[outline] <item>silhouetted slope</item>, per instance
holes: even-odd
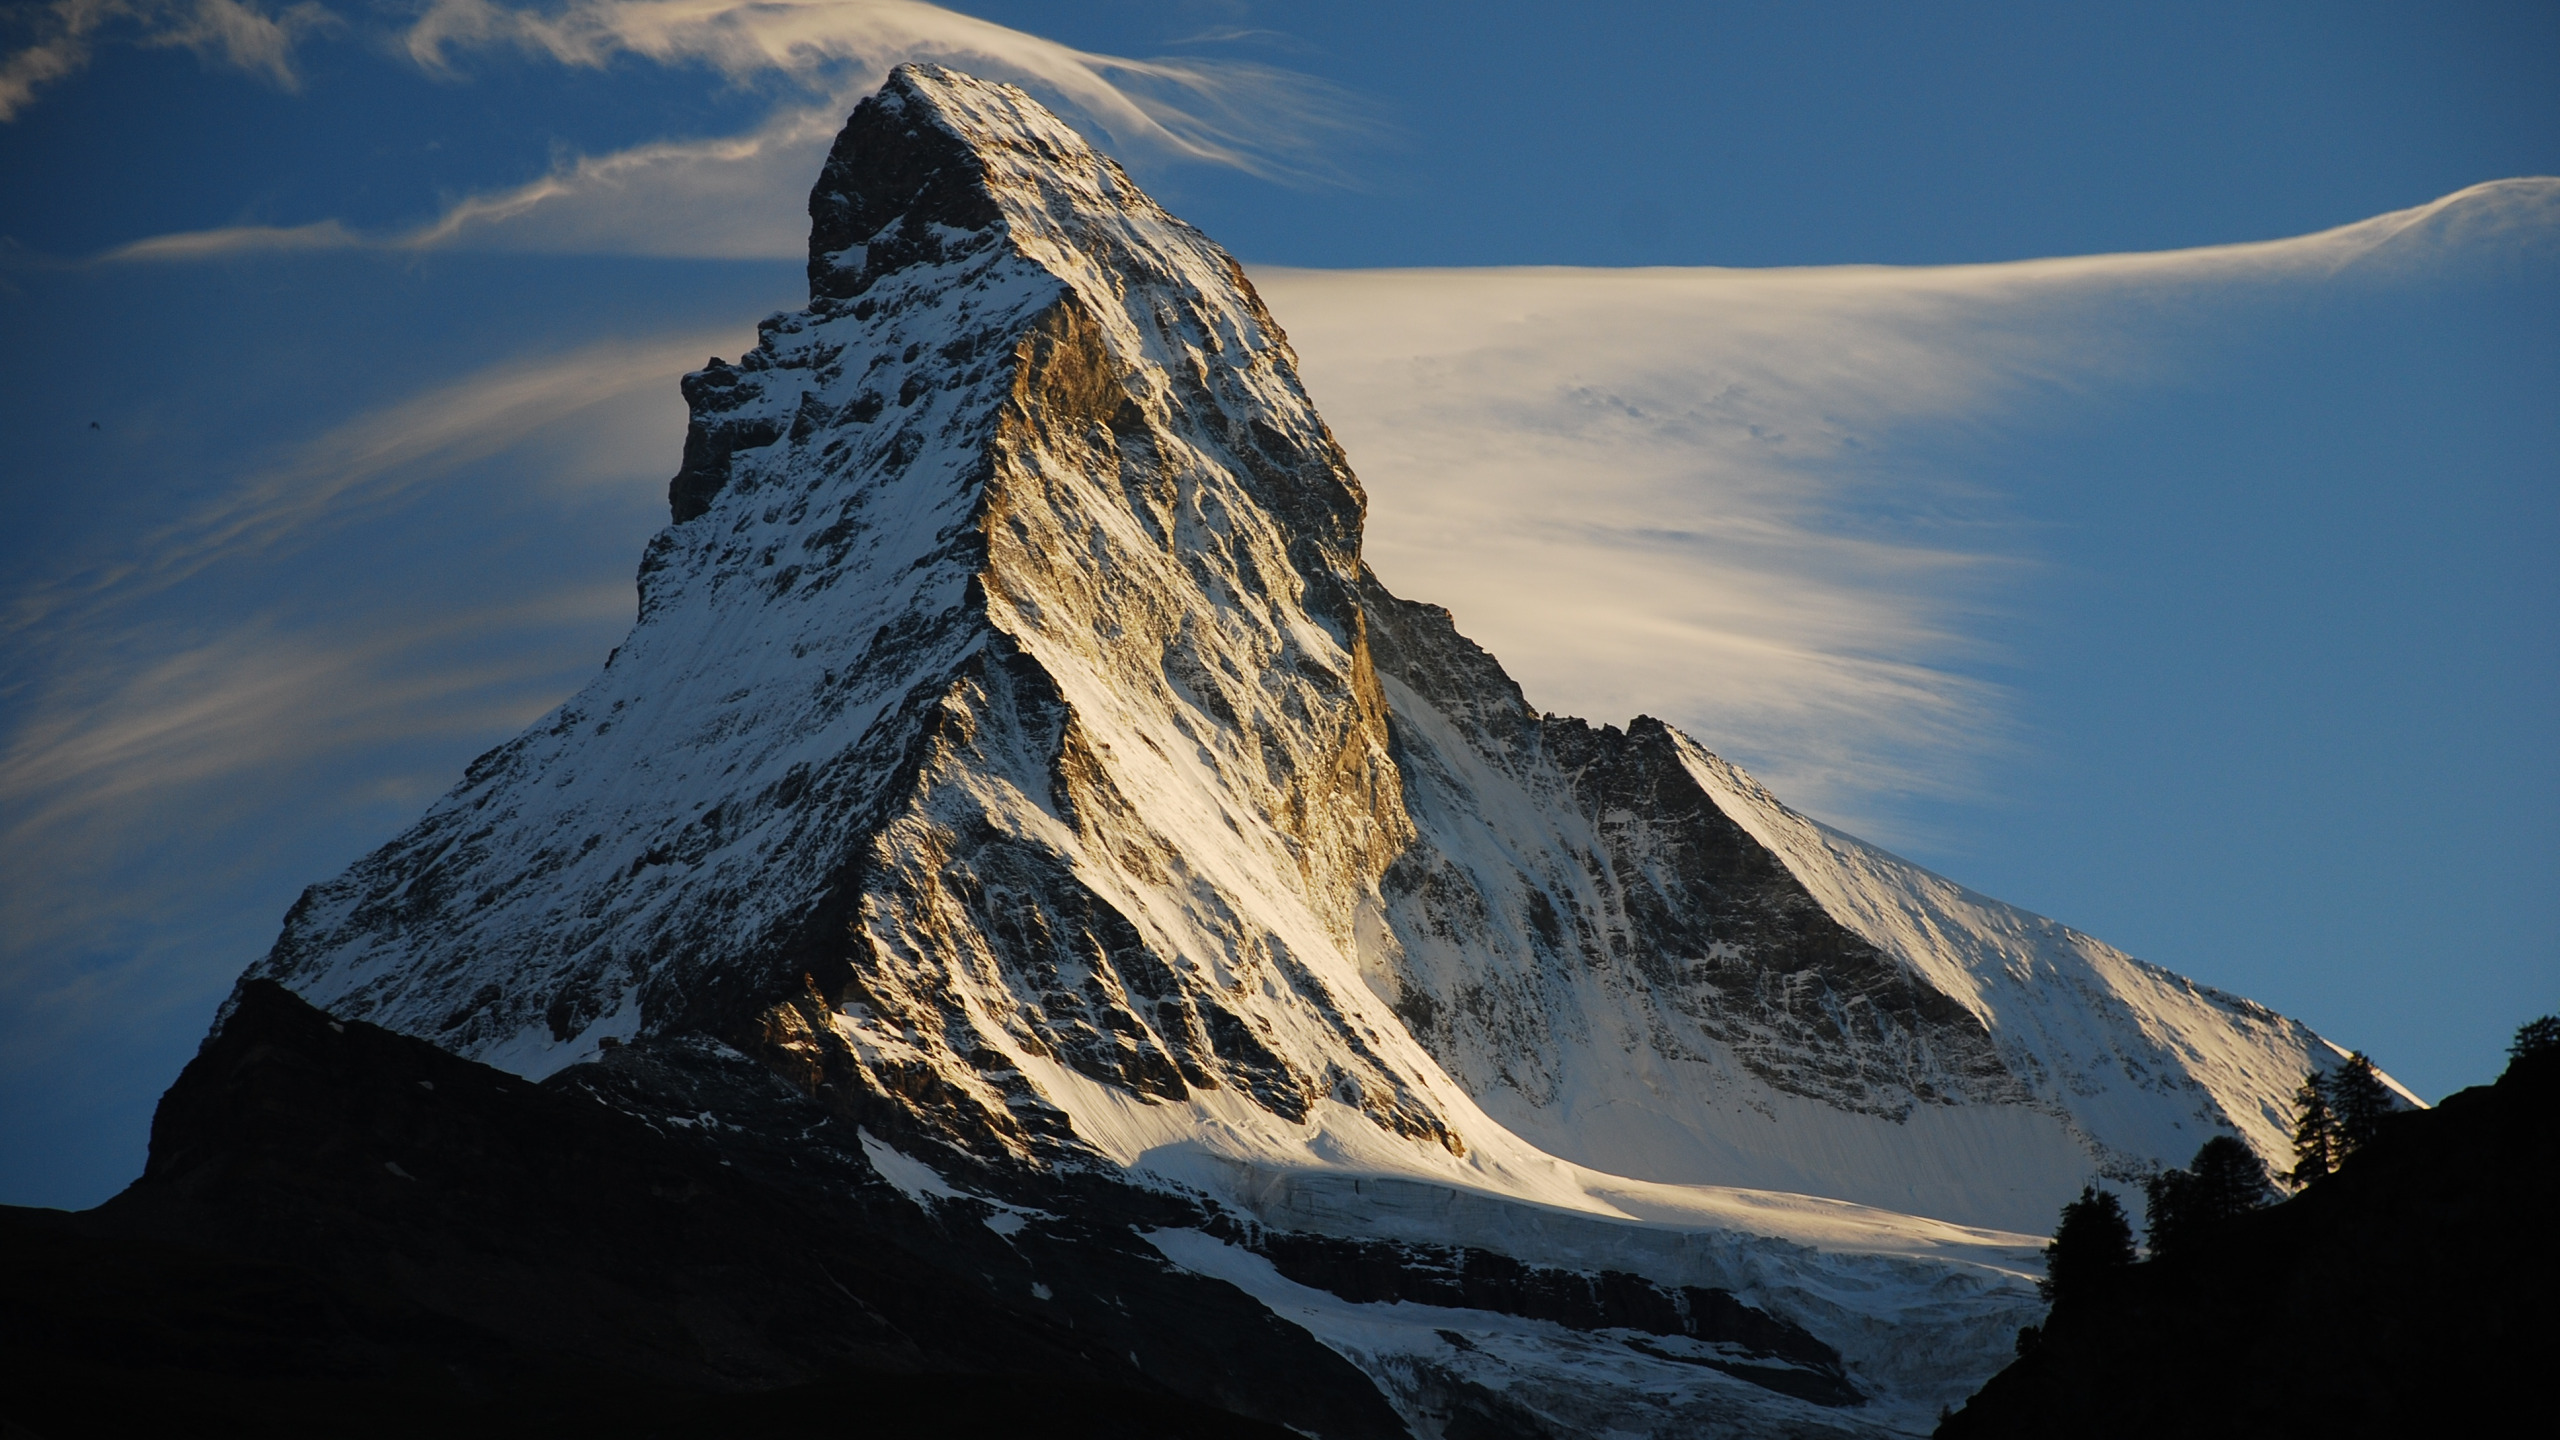
[[[2536,1432],[2515,1419],[2545,1409],[2544,1375],[2560,1337],[2553,1319],[2560,1261],[2551,1226],[2560,1215],[2560,1058],[2520,1063],[2494,1085],[2462,1091],[2432,1111],[2391,1115],[2376,1140],[2327,1181],[2198,1242],[2192,1254],[2137,1265],[2085,1300],[2058,1304],[2039,1341],[1938,1429],[1946,1440],[2060,1436],[2477,1435]]]
[[[252,983],[231,1019],[163,1099],[144,1178],[98,1211],[8,1213],[2,1418],[52,1436],[129,1433],[149,1421],[273,1423],[292,1433],[513,1433],[722,1434],[832,1414],[850,1434],[990,1433],[1220,1435],[1278,1433],[1230,1409],[1329,1435],[1401,1435],[1405,1430],[1358,1371],[1233,1288],[1170,1268],[1129,1231],[1152,1199],[1117,1187],[1084,1198],[1082,1217],[993,1229],[989,1201],[922,1206],[872,1173],[857,1136],[747,1062],[698,1047],[633,1047],[536,1085],[361,1022],[336,1022],[272,984]],[[779,1143],[711,1142],[683,1126],[713,1094],[731,1114],[760,1107]]]

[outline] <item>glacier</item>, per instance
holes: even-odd
[[[1445,610],[1392,596],[1360,560],[1365,493],[1298,381],[1288,341],[1240,265],[1019,89],[920,64],[900,68],[850,118],[813,190],[809,307],[764,319],[755,350],[684,378],[692,417],[666,527],[641,557],[637,622],[598,676],[550,716],[480,759],[413,827],[295,904],[273,951],[244,977],[531,1079],[714,1042],[861,1128],[865,1161],[918,1205],[1039,1223],[1039,1176],[1089,1176],[1197,1200],[1203,1224],[1154,1234],[1166,1262],[1229,1281],[1361,1367],[1419,1434],[1441,1434],[1456,1396],[1491,1396],[1561,1433],[1914,1434],[2006,1361],[2016,1329],[2037,1317],[2038,1234],[2085,1181],[2127,1185],[2221,1133],[2280,1158],[2292,1086],[2345,1053],[2299,1023],[1972,892],[1790,810],[1740,770],[1657,719],[1606,727],[1541,713]],[[1383,1258],[1449,1254],[1726,1294],[1835,1351],[1851,1404],[1691,1336],[1334,1293],[1285,1274],[1284,1235],[1325,1236]]]

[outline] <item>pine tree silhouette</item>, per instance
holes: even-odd
[[[2560,1015],[2545,1015],[2520,1026],[2509,1048],[2509,1067],[2528,1061],[2539,1061],[2560,1053]]]
[[[2382,1117],[2394,1109],[2394,1101],[2368,1056],[2359,1050],[2329,1081],[2329,1089],[2338,1146],[2333,1161],[2342,1162],[2373,1139]]]
[[[2203,1143],[2189,1167],[2195,1181],[2191,1202],[2196,1216],[2207,1225],[2218,1226],[2267,1204],[2273,1196],[2264,1164],[2246,1143],[2232,1136],[2217,1136]]]
[[[2170,1168],[2153,1174],[2145,1180],[2145,1243],[2152,1257],[2157,1258],[2179,1251],[2192,1236],[2194,1229],[2189,1215],[2194,1176],[2183,1168]]]
[[[2293,1133],[2294,1165],[2288,1177],[2294,1186],[2301,1187],[2334,1172],[2338,1155],[2337,1126],[2329,1104],[2327,1079],[2317,1069],[2307,1072],[2294,1098],[2296,1118]]]
[[[2058,1302],[2066,1295],[2083,1296],[2108,1275],[2133,1265],[2136,1255],[2130,1222],[2117,1197],[2086,1184],[2079,1197],[2063,1206],[2055,1236],[2043,1253],[2047,1274],[2037,1285],[2046,1300]]]
[[[2170,1169],[2154,1175],[2146,1183],[2146,1239],[2154,1256],[2178,1254],[2189,1248],[2196,1239],[2265,1204],[2273,1197],[2264,1164],[2245,1143],[2231,1136],[2217,1136],[2205,1142],[2186,1169]]]

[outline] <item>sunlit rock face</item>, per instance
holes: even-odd
[[[813,196],[812,307],[766,321],[759,349],[686,378],[694,416],[668,528],[643,560],[641,620],[604,675],[544,727],[488,757],[420,827],[300,907],[267,970],[319,1000],[536,1073],[593,1053],[600,1040],[708,1027],[820,1083],[887,1098],[970,1145],[1029,1153],[1070,1140],[1047,1071],[1154,1100],[1230,1090],[1290,1124],[1331,1095],[1401,1134],[1458,1143],[1411,1080],[1418,1054],[1386,1055],[1340,1013],[1323,977],[1348,971],[1359,915],[1378,913],[1377,879],[1411,838],[1357,599],[1362,493],[1296,381],[1285,342],[1234,263],[1020,93],[937,72],[909,72],[856,113]]]
[[[1640,716],[1624,730],[1535,712],[1491,657],[1456,632],[1445,610],[1398,600],[1371,584],[1367,607],[1415,836],[1383,881],[1392,958],[1378,979],[1410,1031],[1496,1120],[1549,1153],[1614,1174],[1814,1193],[2034,1231],[2091,1175],[2126,1181],[2185,1158],[2205,1136],[2235,1129],[2272,1161],[2286,1154],[2289,1084],[2342,1056],[2299,1023],[2135,960],[2070,928],[1982,897],[1787,809],[1747,775],[1664,723]]]
[[[252,971],[318,1004],[536,1079],[622,1046],[717,1041],[868,1132],[1025,1175],[1107,1175],[1178,1186],[1282,1228],[1494,1252],[1747,1295],[1832,1348],[1863,1420],[1807,1419],[1802,1434],[1894,1429],[1996,1368],[2032,1299],[2017,1238],[1962,1226],[2038,1229],[2092,1173],[2125,1178],[2230,1128],[2276,1154],[2286,1094],[2331,1049],[2299,1025],[1957,887],[1787,810],[1742,773],[1659,721],[1603,728],[1540,713],[1443,611],[1392,597],[1361,562],[1364,492],[1299,383],[1290,346],[1237,263],[1019,90],[923,65],[902,68],[850,118],[811,197],[810,306],[764,320],[755,350],[685,377],[693,417],[665,528],[642,557],[638,623],[596,680],[531,731],[482,757],[415,827],[297,903],[272,954]],[[1588,1335],[1557,1351],[1453,1350],[1408,1319],[1411,1347],[1314,1329],[1420,1418],[1450,1389],[1584,1373]],[[1608,1385],[1708,1387],[1662,1425],[1812,1406],[1711,1367],[1665,1360]],[[1290,1282],[1247,1266],[1229,1278],[1281,1308]],[[1213,1270],[1248,1252],[1205,1239],[1173,1258]]]

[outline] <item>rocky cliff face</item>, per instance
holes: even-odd
[[[1713,760],[1663,723],[1640,716],[1626,731],[1534,713],[1489,658],[1456,634],[1447,614],[1372,591],[1373,614],[1392,615],[1387,667],[1411,701],[1396,708],[1412,795],[1431,819],[1391,875],[1398,935],[1407,938],[1402,1013],[1448,1059],[1465,1066],[1479,1091],[1499,1084],[1536,1106],[1552,1105],[1572,1084],[1562,1031],[1605,1010],[1637,1020],[1626,1039],[1673,1056],[1699,1056],[1710,1046],[1764,1087],[1852,1112],[1905,1120],[1918,1105],[2025,1101],[2031,1094],[2004,1065],[1984,1020],[1825,910],[1780,858],[1727,816],[1688,767]],[[1542,822],[1524,836],[1502,822],[1522,814]],[[1482,863],[1497,847],[1505,865]]]
[[[1506,1128],[1553,1154],[1617,1174],[1817,1193],[2034,1231],[2092,1174],[2128,1182],[2216,1131],[2235,1131],[2282,1164],[2290,1089],[2306,1068],[2335,1066],[2342,1054],[2295,1021],[2148,965],[2054,922],[1986,899],[1788,810],[1748,776],[1669,726],[1641,716],[1623,730],[1535,712],[1493,658],[1458,634],[1445,611],[1396,599],[1372,583],[1364,593],[1415,836],[1384,880],[1396,1011],[1446,1069]]]
[[[1840,1358],[1816,1389],[1853,1415],[1660,1350],[1516,1315],[1491,1345],[1401,1307],[1304,1286],[1228,1233],[1187,1229],[1157,1246],[1176,1264],[1226,1278],[1360,1362],[1424,1431],[1459,1392],[1553,1397],[1555,1424],[1645,1429],[1747,1415],[1768,1433],[1892,1430],[1990,1371],[2031,1301],[2019,1239],[1963,1225],[2037,1227],[2093,1171],[2121,1176],[2229,1127],[2272,1149],[2283,1096],[2325,1044],[2297,1025],[1950,885],[1788,811],[1733,768],[1658,721],[1610,729],[1540,714],[1442,611],[1391,597],[1360,562],[1363,491],[1298,384],[1287,342],[1236,263],[1016,89],[908,66],[854,113],[812,195],[811,305],[764,321],[756,350],[685,378],[693,415],[665,529],[643,557],[639,622],[598,679],[529,733],[481,758],[413,829],[299,902],[257,977],[321,1005],[537,1080],[620,1048],[742,1055],[840,1122],[950,1165],[1174,1188],[1273,1228],[1743,1296]]]
[[[1289,1124],[1333,1096],[1400,1134],[1459,1144],[1399,1058],[1344,1021],[1322,975],[1343,967],[1380,875],[1410,838],[1357,596],[1362,492],[1295,381],[1285,343],[1232,259],[1145,199],[1119,170],[1016,91],[915,71],[857,112],[813,197],[812,307],[766,321],[757,351],[686,378],[695,412],[668,528],[643,560],[640,622],[605,674],[542,728],[484,758],[419,827],[298,907],[264,973],[326,1003],[535,1074],[592,1054],[601,1041],[690,1028],[721,1034],[811,1086],[879,1100],[979,1150],[1029,1156],[1076,1145],[1042,1070],[1140,1098],[1232,1091]]]

